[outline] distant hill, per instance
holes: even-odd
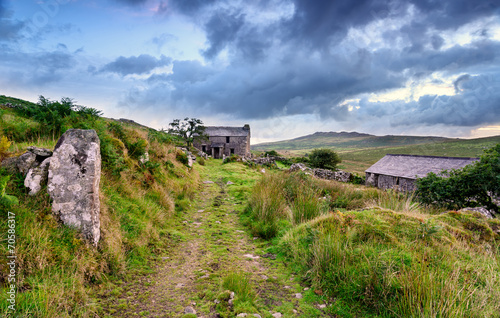
[[[377,136],[353,132],[318,132],[313,134],[289,140],[253,145],[252,150],[264,151],[273,150],[292,155],[303,155],[316,148],[328,148],[335,149],[340,155],[342,160],[341,169],[362,174],[369,167],[387,154],[406,154],[463,157],[479,157],[484,150],[500,143],[500,136],[472,139],[447,138],[443,137],[395,136],[391,135],[385,136]]]
[[[316,148],[334,148],[340,151],[344,151],[380,147],[391,147],[441,142],[453,140],[458,140],[442,137],[435,137],[431,136],[427,137],[413,136],[396,136],[392,135],[382,136],[378,136],[355,132],[317,132],[313,134],[289,140],[274,142],[257,144],[252,146],[252,150],[269,151],[267,150],[287,151],[298,154],[302,154]]]

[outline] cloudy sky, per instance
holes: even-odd
[[[291,138],[319,131],[355,131],[380,135],[391,134],[435,135],[457,137],[500,135],[500,0],[413,0],[409,1],[351,0],[330,1],[310,0],[46,0],[0,0],[0,94],[37,101],[39,94],[54,100],[70,96],[79,104],[101,109],[107,117],[125,117],[156,128],[167,127],[173,118],[197,117],[209,125],[251,125],[253,143]]]

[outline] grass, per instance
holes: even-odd
[[[246,213],[253,222],[247,223],[254,233],[274,222],[274,238],[270,243],[289,263],[294,270],[319,294],[323,294],[335,300],[326,310],[332,315],[350,317],[497,317],[500,306],[495,300],[500,296],[500,281],[499,256],[500,248],[499,221],[486,219],[478,214],[436,211],[414,203],[411,196],[348,184],[312,179],[301,179],[307,176],[283,173],[265,176],[255,187]],[[273,199],[282,201],[280,209],[268,209],[265,223],[254,222],[262,216],[262,207]],[[305,211],[315,211],[310,217],[296,218],[293,213],[285,214],[281,211],[293,210],[298,205]],[[267,235],[260,236],[269,239]]]
[[[100,136],[103,165],[100,188],[101,214],[101,239],[97,248],[90,247],[76,230],[60,225],[52,215],[50,199],[45,189],[35,196],[29,196],[24,187],[24,177],[19,174],[11,175],[6,190],[7,194],[17,197],[20,204],[0,207],[0,229],[6,234],[8,210],[16,214],[17,296],[17,317],[92,317],[101,312],[101,306],[96,298],[101,296],[102,287],[112,285],[130,275],[151,272],[150,263],[161,252],[176,244],[183,237],[172,226],[173,218],[183,211],[174,207],[189,204],[197,190],[199,174],[176,161],[176,149],[172,143],[163,143],[151,138],[146,128],[126,124],[115,124],[113,131],[109,120],[103,119],[75,121],[73,117],[64,125],[70,129],[73,122],[76,128],[94,128]],[[0,131],[13,142],[7,153],[12,156],[23,152],[31,145],[52,149],[59,137],[38,132],[38,123],[32,119],[22,117],[13,110],[2,108],[1,112]],[[130,157],[125,144],[146,146],[151,161],[146,164],[139,164],[138,156]],[[6,285],[3,282],[0,297],[0,313],[7,314]],[[7,282],[6,263],[0,264],[0,281]],[[0,244],[0,254],[7,255],[7,244]],[[26,127],[33,130],[34,134],[21,134]],[[7,176],[8,172],[1,170],[0,176]],[[121,135],[116,134],[116,125],[120,128]]]

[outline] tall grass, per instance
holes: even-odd
[[[259,212],[262,206],[271,207],[265,211],[267,220],[282,220],[274,223],[274,233],[281,233],[278,242],[282,254],[314,289],[336,299],[328,311],[333,316],[428,317],[498,317],[500,312],[500,269],[499,265],[500,225],[499,220],[487,220],[479,214],[468,214],[453,212],[439,214],[413,202],[412,196],[370,188],[310,178],[306,175],[285,173],[266,175],[254,189],[249,207],[250,214]],[[257,229],[262,226],[257,222],[250,226]]]

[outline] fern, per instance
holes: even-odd
[[[7,151],[9,148],[11,144],[7,137],[3,136],[0,139],[0,162],[4,160],[8,155]]]

